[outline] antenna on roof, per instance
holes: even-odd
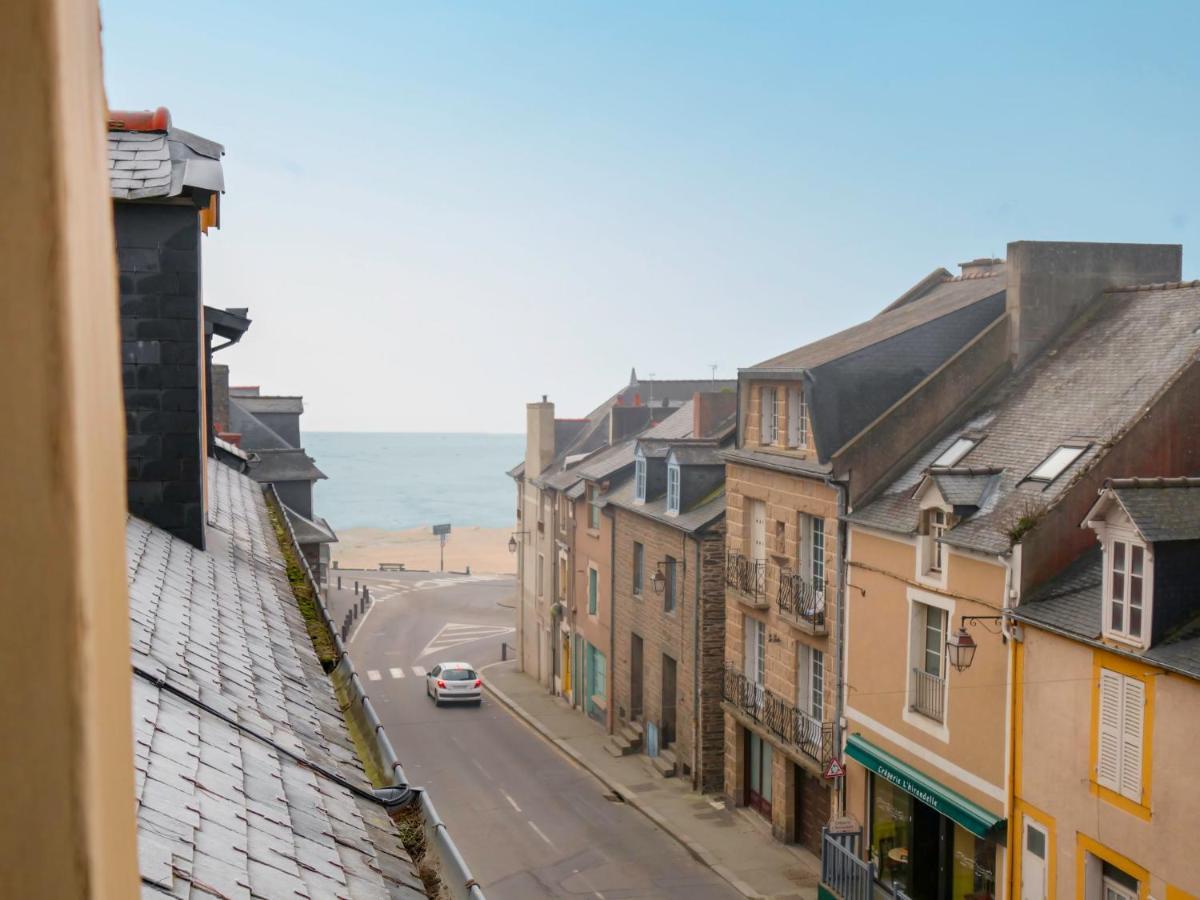
[[[718,363],[710,363],[709,366],[712,371],[712,380],[714,387],[716,380],[716,372],[718,367]]]
[[[653,401],[653,382],[656,373],[652,372],[649,372],[649,388],[648,405],[652,405]]]

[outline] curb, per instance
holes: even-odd
[[[754,900],[762,900],[763,896],[734,874],[729,868],[715,860],[710,852],[697,843],[671,827],[671,823],[655,810],[641,802],[637,795],[624,785],[614,780],[587,762],[584,757],[563,739],[555,737],[541,722],[505,693],[485,680],[483,686],[486,691],[562,753],[620,797],[625,804],[636,810],[678,843],[695,859],[731,885],[742,897]],[[502,663],[497,662],[479,668],[480,672]]]

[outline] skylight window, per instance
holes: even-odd
[[[960,437],[932,463],[932,467],[951,467],[957,464],[976,445],[977,441],[973,439]]]
[[[1076,460],[1084,451],[1087,447],[1079,446],[1061,446],[1056,449],[1038,466],[1028,476],[1030,480],[1052,482]]]

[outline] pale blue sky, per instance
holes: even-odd
[[[1200,248],[1198,3],[962,4],[892,4],[524,2],[218,2],[172,7],[143,0],[102,0],[107,90],[113,108],[170,107],[174,123],[227,146],[223,227],[204,242],[206,303],[250,307],[255,323],[242,345],[225,352],[236,382],[306,396],[305,427],[312,430],[523,431],[525,402],[548,393],[562,416],[581,415],[626,381],[631,365],[644,377],[706,377],[713,362],[722,376],[870,316],[934,267],[1003,251],[1016,238],[1183,243],[1185,277],[1197,277],[1193,248]]]

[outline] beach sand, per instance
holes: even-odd
[[[439,567],[439,541],[431,532],[431,527],[396,531],[373,528],[355,528],[338,531],[338,542],[331,545],[332,559],[344,568],[377,569],[380,563],[404,563],[407,569],[437,571]],[[448,537],[445,547],[445,570],[462,571],[469,565],[472,573],[489,574],[516,574],[516,554],[510,554],[507,545],[513,528],[456,527]]]

